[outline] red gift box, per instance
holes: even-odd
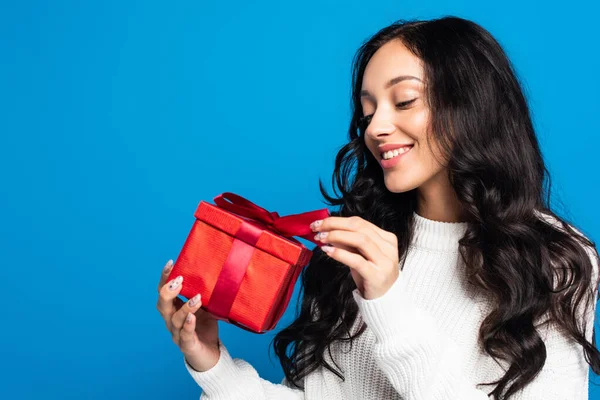
[[[302,269],[310,260],[312,252],[292,236],[302,237],[318,245],[309,226],[311,222],[328,217],[330,212],[326,209],[280,217],[276,212],[270,212],[240,196],[227,192],[214,198],[215,205],[201,201],[195,213],[195,221],[169,276],[169,280],[181,274],[184,278],[180,295],[188,299],[200,292],[203,309],[219,319],[256,333],[263,333],[274,328],[287,307],[298,277]]]

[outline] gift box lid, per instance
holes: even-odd
[[[267,225],[260,221],[254,220],[234,213],[202,200],[195,211],[195,218],[204,222],[230,235],[235,237],[241,224],[245,222],[262,229],[261,235],[255,245],[255,247],[280,259],[292,265],[298,265],[303,266],[307,264],[312,254],[312,252],[296,239],[283,236],[276,232],[271,231]]]

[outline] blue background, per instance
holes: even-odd
[[[491,31],[505,47],[523,80],[531,105],[542,148],[553,176],[555,199],[565,203],[560,211],[596,241],[600,238],[598,158],[598,93],[597,12],[591,0],[540,8],[537,2],[509,1],[486,3],[472,0],[403,2],[393,1],[216,2],[183,0],[174,2],[145,1],[59,2],[3,2],[0,8],[0,150],[2,222],[0,232],[4,304],[1,337],[0,399],[198,398],[200,390],[184,369],[182,357],[155,308],[157,283],[164,262],[176,258],[193,222],[193,213],[200,200],[211,200],[217,194],[230,190],[283,215],[324,207],[317,186],[319,176],[329,185],[336,151],[345,141],[349,121],[350,61],[362,41],[382,27],[399,18],[428,18],[451,14],[475,20]],[[255,335],[221,323],[221,337],[233,355],[251,362],[263,378],[279,383],[284,374],[268,345],[274,334]],[[291,321],[294,307],[289,307],[277,329]],[[591,398],[600,398],[600,391],[591,386]]]

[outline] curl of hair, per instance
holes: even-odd
[[[360,91],[366,65],[376,51],[390,40],[399,40],[424,63],[431,134],[443,148],[450,181],[469,217],[468,229],[459,242],[459,250],[467,269],[468,282],[487,297],[493,306],[480,326],[479,339],[488,355],[509,365],[502,379],[484,384],[497,386],[489,394],[500,400],[508,399],[534,379],[546,361],[546,349],[538,330],[543,324],[552,324],[583,346],[586,359],[596,374],[600,373],[600,354],[596,348],[594,327],[591,344],[586,337],[587,327],[583,318],[598,298],[598,253],[594,243],[550,209],[550,176],[541,154],[526,100],[513,67],[499,43],[484,28],[473,22],[453,16],[426,21],[397,21],[379,31],[358,49],[352,65],[352,117],[348,133],[350,141],[337,153],[332,181],[340,195],[330,197],[319,180],[320,191],[329,205],[340,207],[331,214],[345,217],[358,216],[397,235],[400,260],[407,251],[413,226],[412,214],[416,207],[416,191],[393,193],[385,188],[381,168],[364,143],[364,126],[359,125],[361,114]],[[344,378],[323,356],[334,341],[350,341],[364,332],[364,322],[353,337],[350,332],[359,312],[351,293],[356,287],[347,267],[325,255],[318,246],[300,279],[302,298],[297,318],[273,338],[273,348],[281,363],[287,381],[301,389],[305,376],[321,366]]]

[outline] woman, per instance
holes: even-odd
[[[545,199],[544,179],[549,177],[537,141],[525,99],[513,69],[500,45],[479,25],[460,18],[448,17],[429,21],[400,21],[381,30],[359,49],[353,67],[353,114],[349,131],[350,142],[337,154],[334,176],[341,197],[330,197],[320,183],[321,192],[330,204],[340,206],[338,213],[312,226],[325,246],[316,248],[310,263],[303,272],[301,312],[295,321],[276,335],[273,345],[286,375],[281,385],[261,379],[254,368],[242,359],[233,360],[218,338],[217,322],[200,309],[201,299],[183,304],[177,297],[180,281],[166,283],[170,262],[159,284],[158,308],[185,358],[187,369],[203,390],[202,399],[488,399],[588,399],[588,363],[599,374],[600,354],[596,348],[593,327],[598,284],[598,255],[595,244],[549,209],[549,184]]]

